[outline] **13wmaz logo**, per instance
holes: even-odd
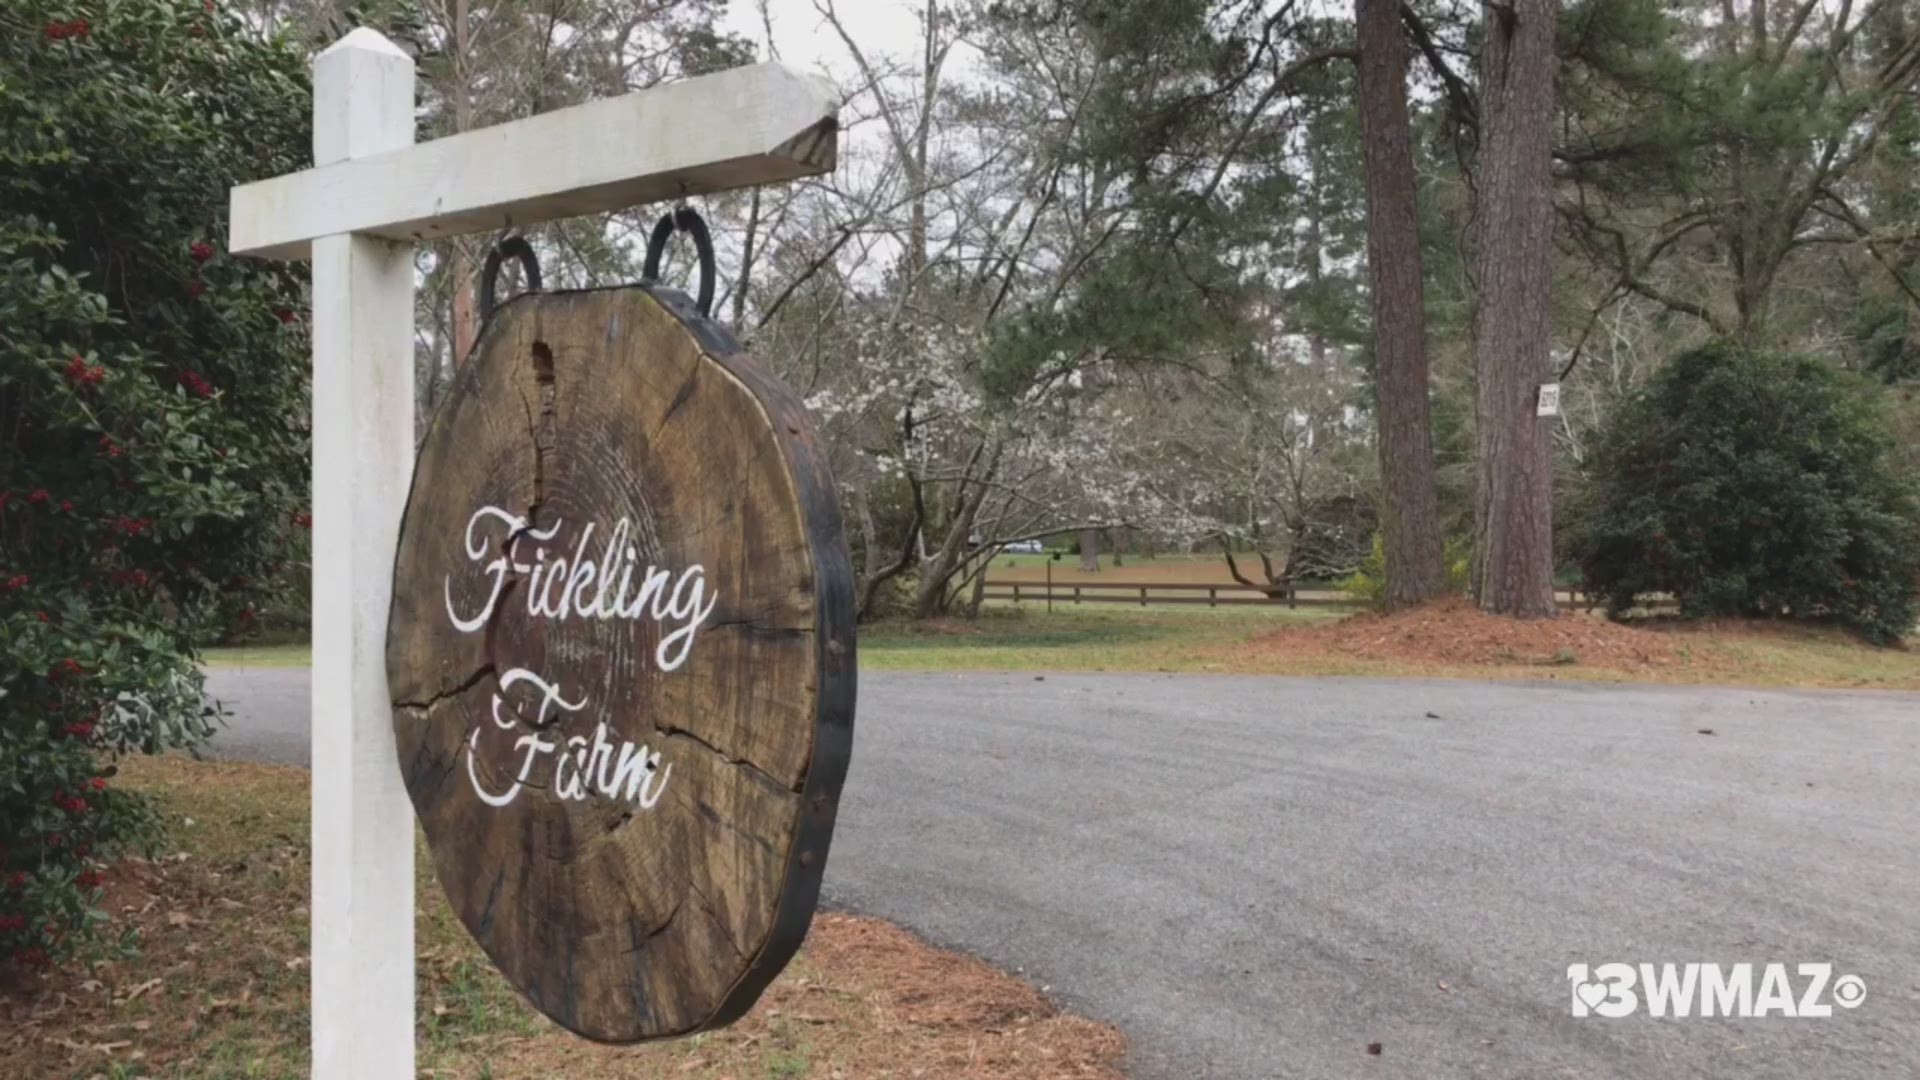
[[[1746,1018],[1765,1017],[1808,1018],[1831,1017],[1833,1004],[1852,1010],[1865,1000],[1864,982],[1854,974],[1832,979],[1832,964],[1808,963],[1794,965],[1770,963],[1758,966],[1743,962],[1724,967],[1716,963],[1656,964],[1605,963],[1591,969],[1584,962],[1570,965],[1567,972],[1572,1017],[1626,1018],[1644,1007],[1649,1016]]]

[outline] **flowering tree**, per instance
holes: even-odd
[[[1139,385],[1102,403],[1113,419],[1104,427],[1120,433],[1100,459],[1101,478],[1091,486],[1115,499],[1111,512],[1175,542],[1216,548],[1236,581],[1281,597],[1301,579],[1344,577],[1358,566],[1373,528],[1373,503],[1377,480],[1363,400],[1363,374],[1340,350],[1321,348],[1288,332],[1277,311],[1272,312],[1256,353],[1228,365],[1212,357],[1147,373]]]
[[[977,585],[991,556],[1007,541],[1118,524],[1085,489],[1085,462],[1105,441],[1093,407],[1123,361],[1107,315],[1084,301],[1097,274],[1116,260],[1136,214],[1124,177],[1059,152],[1078,137],[1081,110],[1101,79],[1102,65],[1084,37],[1070,31],[1039,38],[976,2],[928,5],[916,56],[900,59],[863,46],[857,28],[832,0],[816,0],[814,10],[843,43],[854,80],[847,85],[850,132],[872,118],[872,138],[850,137],[834,185],[796,185],[794,197],[770,216],[752,297],[738,297],[752,347],[771,358],[805,395],[832,448],[861,571],[861,613],[875,615],[892,587],[909,583],[900,605],[920,616],[942,614]],[[958,54],[971,56],[975,74],[960,72]]]
[[[1264,181],[1215,162],[1217,145],[1161,183],[1173,155],[1121,153],[1188,115],[1185,106],[1136,108],[1139,85],[1191,86],[1191,69],[1133,67],[1134,43],[1108,19],[1055,17],[1048,7],[956,0],[916,5],[922,37],[908,56],[885,55],[863,37],[849,5],[813,0],[812,9],[844,47],[846,145],[832,183],[798,185],[762,228],[752,288],[736,293],[735,317],[754,349],[774,361],[807,398],[832,449],[862,576],[861,614],[874,615],[897,590],[899,606],[924,617],[977,601],[982,573],[1002,542],[1123,526],[1268,555],[1268,584],[1291,575],[1302,542],[1367,473],[1348,460],[1369,434],[1344,405],[1351,370],[1315,347],[1312,366],[1274,360],[1268,336],[1327,338],[1332,280],[1352,258],[1331,205],[1340,163],[1314,158],[1312,177]],[[1297,163],[1313,156],[1294,136],[1290,114],[1236,127],[1229,153]],[[1265,47],[1234,64],[1251,72],[1272,58]],[[1295,86],[1284,74],[1263,102]],[[1233,370],[1248,373],[1237,388],[1220,381]]]
[[[103,872],[117,848],[152,837],[147,807],[113,784],[116,758],[202,742],[213,724],[192,659],[193,644],[244,621],[305,552],[308,388],[302,274],[290,265],[234,262],[223,251],[226,190],[232,183],[299,168],[309,141],[304,56],[277,43],[264,43],[208,0],[154,0],[137,4],[17,0],[0,12],[0,309],[0,693],[0,965],[42,966],[100,937],[105,915],[94,909]]]

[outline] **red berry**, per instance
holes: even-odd
[[[28,502],[36,505],[43,504],[50,500],[50,494],[44,489],[37,489],[28,495]]]
[[[203,263],[212,258],[215,253],[213,247],[203,241],[196,241],[189,248],[190,257],[197,263]]]
[[[98,791],[105,791],[108,786],[108,782],[107,778],[98,776],[91,779],[89,783],[93,790]]]

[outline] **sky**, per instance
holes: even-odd
[[[854,69],[844,44],[816,7],[816,0],[765,0],[768,19],[762,23],[762,0],[731,0],[720,26],[755,42],[768,60],[766,25],[771,24],[773,48],[781,61],[807,71],[823,71],[842,83],[852,80]],[[919,51],[920,26],[918,14],[925,5],[907,0],[833,0],[839,15],[865,53],[907,57]]]

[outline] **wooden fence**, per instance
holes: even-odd
[[[985,599],[1018,603],[1073,604],[1102,603],[1144,606],[1167,605],[1320,607],[1325,606],[1353,606],[1359,603],[1341,590],[1323,587],[1297,590],[1265,589],[1233,583],[1180,583],[1133,581],[1071,582],[1016,582],[988,580],[983,594]],[[1563,590],[1555,593],[1561,608],[1586,608],[1593,602],[1580,594]]]

